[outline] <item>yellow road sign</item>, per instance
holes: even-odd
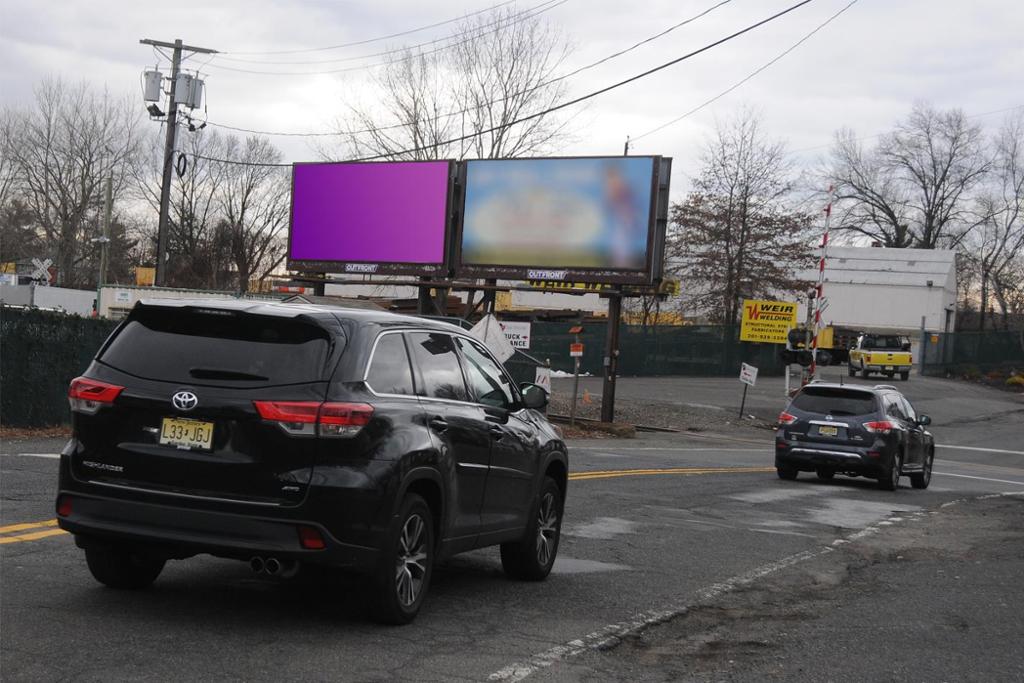
[[[744,341],[785,344],[788,331],[797,325],[797,304],[786,302],[759,300],[744,300],[741,322],[740,340]]]

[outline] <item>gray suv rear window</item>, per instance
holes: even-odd
[[[874,413],[876,409],[873,395],[867,392],[832,388],[809,388],[805,389],[793,399],[791,406],[805,412],[836,415],[865,415]]]

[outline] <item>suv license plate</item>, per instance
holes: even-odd
[[[214,423],[190,419],[174,418],[163,418],[159,441],[163,445],[169,445],[184,449],[211,450]]]
[[[819,435],[826,436],[833,436],[833,437],[838,435],[838,428],[830,426],[819,426],[818,431]]]

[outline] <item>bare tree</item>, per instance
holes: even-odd
[[[732,122],[718,125],[715,136],[706,147],[701,174],[695,183],[695,191],[671,209],[672,232],[668,256],[677,263],[680,277],[686,284],[687,307],[705,311],[716,321],[731,324],[738,322],[743,298],[773,297],[803,289],[807,285],[797,277],[797,271],[812,264],[813,256],[809,247],[810,218],[803,213],[789,209],[786,202],[792,188],[784,144],[764,139],[757,115],[746,109]]]
[[[128,98],[115,98],[105,91],[96,91],[84,83],[72,87],[52,77],[43,81],[35,90],[35,100],[31,108],[10,111],[4,115],[4,156],[10,155],[14,178],[6,193],[15,193],[28,211],[42,241],[42,246],[58,267],[58,284],[82,284],[93,281],[94,273],[87,262],[95,250],[88,240],[98,235],[99,222],[96,218],[102,207],[102,183],[111,178],[115,205],[123,196],[137,149],[136,128],[139,120]]]
[[[347,150],[320,149],[321,156],[328,158],[379,156],[390,159],[487,158],[518,156],[546,152],[567,136],[567,118],[551,113],[540,114],[564,97],[564,81],[554,81],[554,75],[568,55],[569,48],[562,34],[536,15],[524,16],[513,7],[504,7],[467,19],[456,26],[451,44],[431,54],[406,51],[380,71],[373,83],[380,95],[374,105],[354,105],[337,127],[346,142]],[[513,121],[534,115],[530,120],[510,126]]]
[[[167,282],[172,286],[200,288],[219,288],[224,286],[223,274],[227,266],[225,253],[213,248],[216,227],[220,219],[220,195],[225,179],[227,164],[202,157],[221,159],[225,155],[226,139],[214,131],[203,130],[179,137],[184,172],[173,174],[169,211],[168,246],[171,261]],[[159,211],[162,180],[164,145],[162,132],[154,131],[144,146],[143,162],[137,165],[136,178],[138,194],[149,206],[154,218],[146,237],[155,250],[156,238],[156,217]]]
[[[220,210],[223,218],[218,227],[216,241],[226,249],[237,272],[237,289],[242,292],[248,291],[250,281],[266,279],[282,262],[285,255],[284,232],[289,220],[290,186],[284,169],[266,165],[280,163],[282,155],[266,138],[250,137],[243,143],[232,137],[227,139],[224,158],[230,162],[227,166],[221,197]]]
[[[338,123],[354,157],[382,155],[393,160],[424,160],[450,157],[459,148],[446,141],[459,135],[458,120],[447,115],[452,105],[447,73],[438,56],[417,53],[407,50],[400,57],[383,68],[374,78],[374,86],[385,95],[376,107],[351,107],[348,117]],[[335,151],[320,150],[329,159],[337,155]]]
[[[454,100],[461,109],[468,109],[463,123],[464,133],[472,135],[459,158],[470,154],[477,158],[513,157],[541,153],[551,148],[565,133],[567,118],[545,114],[513,126],[511,122],[545,111],[563,99],[565,94],[564,81],[548,83],[569,55],[569,48],[563,35],[547,22],[535,16],[524,19],[518,16],[514,7],[507,6],[467,20],[458,26],[460,32],[472,32],[480,38],[459,43],[450,56],[451,69],[456,74]]]
[[[1015,277],[1017,262],[1021,259],[1024,248],[1024,113],[1018,112],[1006,119],[994,141],[995,154],[990,179],[976,200],[976,212],[979,217],[976,228],[969,233],[965,242],[965,257],[974,264],[978,279],[980,300],[979,328],[984,330],[990,295],[994,294],[1003,315],[1004,329],[1007,325],[1008,309],[1013,298],[1009,290],[1021,284]]]
[[[970,192],[981,180],[989,168],[982,128],[969,122],[961,110],[938,111],[926,103],[916,104],[906,120],[898,123],[893,131],[882,136],[874,150],[865,152],[851,130],[838,131],[831,156],[830,176],[837,189],[837,230],[864,235],[889,247],[954,248],[963,240],[972,225],[965,215]]]

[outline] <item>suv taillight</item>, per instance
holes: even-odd
[[[871,421],[863,424],[864,427],[868,432],[882,434],[889,434],[896,427],[891,421]]]
[[[797,420],[797,417],[784,411],[779,414],[778,420],[779,425],[789,425],[793,423]]]
[[[123,391],[124,387],[110,384],[82,377],[78,377],[71,381],[68,394],[69,403],[72,411],[88,414],[94,414],[102,407],[112,405],[117,396]]]
[[[286,432],[293,435],[332,437],[349,437],[354,436],[371,420],[374,408],[368,404],[356,403],[325,402],[253,401],[255,407],[264,420],[275,422]]]

